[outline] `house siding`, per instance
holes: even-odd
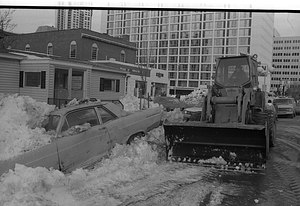
[[[29,87],[25,86],[21,88],[20,89],[20,95],[29,96],[34,99],[41,102],[46,102],[48,101],[48,97],[49,79],[49,64],[36,63],[24,64],[21,63],[21,71],[28,72],[37,72],[46,71],[46,88],[44,89],[39,88],[41,87]]]
[[[55,69],[53,65],[50,65],[49,70],[48,80],[49,84],[48,87],[49,85],[48,90],[48,98],[53,98],[54,96],[54,79]]]
[[[10,61],[3,59],[1,59],[0,62],[0,93],[11,94],[19,93],[20,92],[19,87],[19,78],[20,64],[18,60],[10,60]]]
[[[94,70],[92,70],[91,78],[90,95],[91,98],[96,98],[102,100],[113,100],[120,99],[120,97],[124,95],[124,89],[125,81],[124,74],[121,74],[106,72]],[[105,91],[100,91],[100,78],[117,79],[121,80],[120,81],[120,90],[119,92]]]

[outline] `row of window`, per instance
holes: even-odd
[[[250,38],[246,37],[242,37],[238,38],[222,38],[206,39],[198,40],[200,39],[182,40],[170,40],[150,41],[145,41],[139,42],[137,43],[137,47],[141,49],[146,48],[144,49],[150,48],[153,50],[157,48],[158,47],[180,47],[186,47],[193,46],[191,47],[210,46],[226,46],[224,45],[230,46],[241,45],[239,46],[247,45],[245,46],[250,45]],[[202,45],[201,44],[202,41]]]
[[[273,56],[299,56],[300,53],[273,53]]]
[[[70,58],[76,58],[77,56],[77,45],[76,41],[72,41],[70,44],[69,55]],[[98,53],[99,49],[97,44],[95,43],[94,43],[91,48],[91,60],[97,60],[98,58]],[[54,53],[53,49],[53,45],[50,41],[47,46],[47,51],[45,52],[49,55],[53,55]],[[121,62],[125,62],[126,56],[124,55],[126,55],[124,50],[122,50],[120,54],[120,60]],[[30,49],[31,49],[29,44],[26,44],[25,49],[25,51],[30,51]]]
[[[192,81],[176,80],[171,80],[170,82],[170,86],[186,87],[195,87],[195,88],[199,87],[199,83],[201,85],[208,85],[210,84],[209,80],[212,78],[205,78],[205,79],[203,78],[202,80],[207,80],[205,81]]]
[[[291,43],[300,43],[300,40],[276,40],[275,39],[274,44],[281,44],[286,43],[284,44]]]
[[[300,81],[300,78],[286,78],[276,77],[272,77],[271,80],[276,81],[286,80],[295,81]]]
[[[107,28],[115,28],[131,27],[129,26],[140,28],[138,27],[142,27],[144,28],[149,27],[148,25],[155,27],[156,26],[160,26],[160,30],[162,31],[166,31],[171,30],[179,30],[179,28],[182,30],[191,30],[189,29],[195,30],[203,28],[204,29],[223,28],[244,27],[251,27],[251,20],[230,20],[226,21],[204,22],[196,22],[186,21],[187,23],[177,21],[173,22],[169,22],[164,18],[158,19],[160,18],[152,18],[154,19],[136,20],[118,21],[112,22],[108,22],[107,24]]]
[[[276,62],[299,62],[299,59],[274,59],[271,61]]]
[[[139,27],[140,26],[133,27],[129,27],[131,26],[119,28],[108,27],[107,31],[109,35],[114,36],[124,34],[134,34],[149,33],[166,32],[171,31],[169,32],[184,31],[194,31],[201,30],[201,24],[199,23],[194,23],[190,24],[175,24],[159,26],[155,26]],[[203,30],[211,30],[215,28],[218,29],[223,29],[227,28],[233,30],[232,34],[230,30],[227,34],[229,37],[230,35],[234,36],[236,35],[235,31],[238,27],[238,24],[236,23],[229,24],[227,27],[225,25],[220,27],[221,26],[216,26],[212,23],[214,22],[211,22],[203,24],[202,29]],[[251,27],[251,23],[240,25],[240,27]],[[250,35],[250,32],[244,33],[246,34],[241,33],[241,35]],[[224,33],[223,31],[224,35],[225,37],[225,31]]]
[[[296,50],[300,49],[300,46],[295,46],[291,47],[273,47],[273,50],[292,50],[290,49]]]
[[[136,12],[132,11],[117,11],[109,10],[107,20],[109,21],[127,19],[135,19],[152,17],[169,16],[176,16],[181,15],[186,18],[190,17],[190,15],[198,17],[199,19],[203,18],[203,20],[212,20],[217,19],[215,20],[224,19],[236,19],[240,17],[241,18],[251,18],[253,13],[249,12],[228,12],[202,13],[198,12],[184,11],[140,11]]]
[[[196,38],[198,39],[202,37],[204,38],[207,37],[225,37],[250,36],[251,34],[251,29],[246,28],[248,29],[238,29],[240,30],[234,29],[228,29],[227,31],[223,30],[216,30],[196,31],[189,31],[177,32],[173,32],[167,33],[169,32],[151,33],[143,31],[142,33],[137,32],[135,32],[139,34],[133,34],[131,35],[131,39],[132,41],[147,40],[170,39],[183,39]]]
[[[296,69],[300,68],[299,65],[275,65],[274,68],[289,68]]]
[[[28,72],[20,71],[19,80],[19,87],[35,87],[43,89],[47,88],[46,87],[46,71],[36,72]],[[118,79],[114,79],[100,78],[99,92],[100,91],[107,91],[120,92],[120,80]]]
[[[163,32],[165,33],[160,33],[140,34],[132,34],[131,37],[131,41],[135,42],[142,41],[147,41],[149,40],[155,42],[152,40],[163,40],[168,39],[172,40],[187,39],[194,39],[194,38],[198,40],[202,37],[204,38],[211,37],[221,37],[225,38],[225,37],[234,39],[238,37],[243,38],[249,38],[243,36],[250,36],[251,29],[240,29],[240,31],[238,35],[238,30],[227,30],[227,35],[225,35],[225,30],[216,30],[214,31],[210,30],[203,32],[201,37],[201,31],[184,32],[171,32],[170,34]]]
[[[179,73],[173,72],[169,72],[168,75],[169,79],[197,79],[201,78],[199,79],[210,79],[210,73],[206,73],[186,72],[177,72]]]

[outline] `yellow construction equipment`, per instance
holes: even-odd
[[[257,55],[241,54],[237,56],[223,57],[218,58],[216,66],[216,70],[214,78],[214,84],[209,90],[204,100],[201,117],[201,121],[175,122],[164,122],[165,137],[167,144],[166,149],[168,161],[182,161],[194,163],[206,163],[211,164],[210,159],[222,157],[226,163],[226,167],[239,168],[250,167],[256,169],[264,168],[269,152],[270,147],[274,146],[276,137],[276,120],[274,107],[270,107],[267,101],[267,93],[260,90],[258,82],[259,68],[260,62],[257,61]]]

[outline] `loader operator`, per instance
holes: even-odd
[[[245,82],[249,79],[247,74],[245,72],[241,67],[242,66],[237,66],[235,70],[231,76],[228,80],[229,83],[232,84],[241,84]]]

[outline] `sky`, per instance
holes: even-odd
[[[49,26],[55,26],[55,10],[43,9],[15,9],[13,16],[13,23],[17,24],[17,26],[14,30],[15,33],[28,33],[35,32],[38,26],[48,25]],[[282,10],[275,14],[275,20],[274,25],[276,29],[277,29],[281,36],[300,36],[300,11],[297,13],[291,10]],[[101,14],[101,10],[95,10],[93,13],[92,30],[103,33],[105,31],[101,25],[101,23],[104,17]],[[271,13],[277,10],[269,10]]]

